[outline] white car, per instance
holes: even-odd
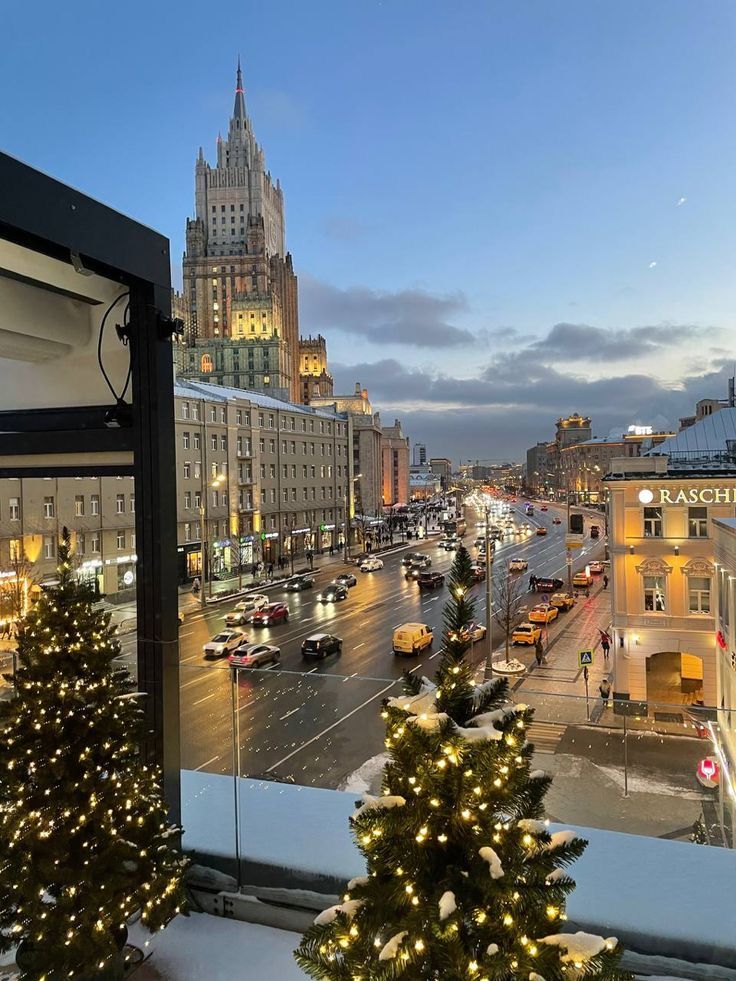
[[[264,644],[243,644],[229,655],[229,663],[233,668],[246,667],[259,667],[265,664],[280,664],[280,648],[274,645]]]
[[[245,624],[249,619],[251,613],[262,608],[268,604],[269,600],[265,594],[254,593],[247,596],[236,604],[235,608],[226,615],[225,622],[228,627]]]
[[[203,654],[205,659],[214,659],[228,655],[241,645],[247,642],[247,637],[242,631],[225,629],[216,635],[207,643],[203,647]]]
[[[513,573],[526,571],[528,568],[528,561],[518,558],[510,559],[508,570]]]
[[[383,569],[384,565],[383,561],[379,558],[370,558],[363,561],[360,566],[360,572],[371,572]]]
[[[602,574],[604,570],[603,564],[599,561],[593,561],[589,563],[589,570],[591,574]]]

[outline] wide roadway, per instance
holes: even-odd
[[[271,599],[287,601],[290,611],[289,623],[266,628],[243,627],[250,640],[277,644],[282,651],[279,669],[239,670],[234,685],[227,662],[204,662],[201,646],[224,625],[224,618],[235,602],[224,603],[189,615],[180,630],[182,766],[189,769],[246,775],[334,788],[368,759],[382,751],[384,732],[379,712],[381,698],[402,694],[401,674],[407,669],[420,675],[433,675],[441,645],[442,613],[448,586],[421,592],[415,582],[405,580],[401,561],[408,550],[429,553],[433,570],[448,573],[455,553],[439,548],[436,536],[383,556],[384,568],[371,574],[354,570],[358,581],[346,601],[324,605],[315,599],[321,587],[346,568],[338,561],[315,572],[315,589],[289,594],[280,585],[267,590]],[[495,548],[494,587],[496,594],[510,558],[520,556],[529,562],[528,575],[565,577],[564,525],[553,525],[554,508],[525,518],[520,505],[514,506],[515,523],[547,527],[547,536],[509,536]],[[391,650],[392,631],[396,626],[413,620],[431,625],[436,637],[433,647],[416,658],[396,657]],[[343,641],[343,652],[316,663],[301,657],[301,642],[307,635],[322,631],[337,634]],[[584,550],[575,555],[574,568],[582,567],[602,546],[586,538]],[[474,587],[477,620],[485,622],[485,582]],[[475,558],[476,518],[470,512],[464,543]],[[477,642],[470,657],[475,664],[485,659],[487,644]],[[132,658],[134,638],[127,638],[124,646]],[[551,636],[560,626],[551,624]]]

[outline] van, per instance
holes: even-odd
[[[420,623],[405,623],[395,629],[393,635],[393,654],[398,655],[416,655],[426,648],[431,646],[433,639],[432,629],[429,625]]]

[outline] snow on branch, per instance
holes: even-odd
[[[488,845],[479,849],[479,854],[481,858],[489,864],[491,878],[496,879],[503,877],[504,871],[498,854]]]
[[[613,950],[619,942],[614,936],[606,939],[600,936],[579,931],[573,934],[562,933],[548,936],[540,939],[540,942],[552,946],[556,946],[567,951],[561,955],[561,963],[570,963],[581,964],[595,957],[605,950]]]
[[[561,830],[551,834],[550,838],[550,842],[543,846],[545,850],[550,851],[563,847],[570,844],[574,841],[578,839],[578,835],[574,831],[568,830]]]
[[[362,900],[350,900],[343,903],[328,908],[318,915],[314,920],[314,925],[327,925],[332,923],[336,918],[339,913],[344,914],[351,921],[362,904]]]
[[[486,726],[465,728],[456,726],[454,732],[469,742],[479,742],[488,740],[499,741],[503,739],[504,733],[492,725]]]
[[[400,709],[415,715],[436,712],[436,687],[427,677],[422,677],[420,689],[416,695],[404,695],[388,699],[385,703],[387,707]]]
[[[440,922],[445,920],[456,911],[457,908],[455,894],[451,891],[446,891],[441,895],[439,902],[439,916]]]
[[[362,796],[363,804],[350,816],[353,821],[367,813],[374,810],[389,809],[406,805],[405,798],[395,795],[373,796],[367,793]]]
[[[517,822],[518,828],[522,831],[531,834],[543,834],[547,829],[547,824],[543,821],[531,819],[522,819]]]
[[[382,949],[377,960],[382,961],[391,960],[396,956],[398,949],[404,938],[408,935],[408,931],[401,931],[392,937],[385,945]]]

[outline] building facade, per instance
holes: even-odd
[[[675,434],[671,432],[654,432],[651,426],[632,425],[624,432],[612,432],[608,436],[596,437],[586,441],[572,444],[561,449],[560,454],[561,483],[579,503],[600,503],[604,500],[603,479],[608,472],[614,459],[624,457],[638,457],[664,442]]]
[[[305,404],[310,404],[313,398],[328,398],[333,395],[334,381],[328,370],[326,341],[324,337],[318,334],[316,338],[309,337],[300,339],[299,346],[299,362],[301,401]]]
[[[391,506],[400,503],[406,503],[410,500],[409,479],[409,439],[403,435],[399,419],[391,426],[382,428],[381,454],[382,464],[382,498],[384,506]]]
[[[716,585],[713,592],[715,621],[717,629],[715,650],[716,664],[716,699],[718,726],[711,726],[711,734],[716,742],[722,771],[718,789],[724,826],[729,830],[731,843],[736,841],[736,588],[736,517],[714,519],[711,526],[714,545]]]
[[[430,471],[440,479],[440,483],[442,491],[446,491],[450,488],[452,481],[452,461],[447,458],[431,457],[429,461]]]
[[[246,110],[241,68],[238,64],[234,107],[226,141],[218,137],[216,163],[210,166],[201,147],[195,167],[195,218],[187,220],[185,253],[183,263],[184,297],[190,309],[189,331],[185,337],[188,355],[176,360],[178,376],[224,384],[283,393],[292,401],[300,401],[299,360],[298,287],[291,257],[285,250],[284,196],[278,181],[273,181]],[[225,353],[229,345],[211,345],[212,339],[236,341],[229,359]]]
[[[528,449],[526,455],[525,483],[528,490],[531,494],[546,494],[550,487],[550,478],[554,478],[554,473],[548,469],[547,442],[538,442],[535,446]]]

